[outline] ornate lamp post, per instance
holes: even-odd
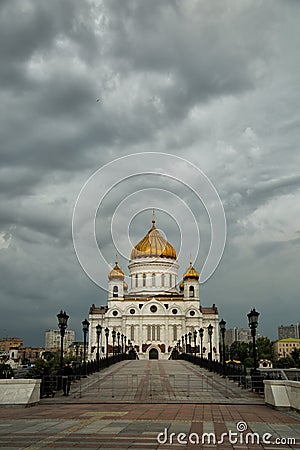
[[[86,356],[87,338],[87,334],[89,329],[89,325],[90,325],[89,321],[85,318],[83,322],[82,320],[82,327],[84,338],[84,347],[83,352],[84,350],[83,357],[84,374],[86,377],[87,371],[86,360]]]
[[[119,356],[120,350],[120,332],[117,332],[117,352]]]
[[[209,359],[210,365],[211,367],[212,359],[212,341],[213,327],[210,323],[207,328],[208,330],[209,340],[210,348]]]
[[[222,343],[222,369],[223,375],[225,378],[226,374],[226,366],[225,347],[225,338],[226,326],[226,322],[223,318],[219,323],[221,333]]]
[[[190,332],[188,333],[189,345],[189,352],[191,355],[192,351],[191,346],[192,333]]]
[[[124,352],[124,336],[122,332],[121,337],[121,351],[123,355]]]
[[[184,353],[184,337],[183,335],[181,339],[182,341],[182,353]]]
[[[204,329],[202,328],[199,329],[200,343],[200,356],[202,360],[203,357],[203,343]]]
[[[258,318],[260,314],[260,313],[255,310],[255,308],[254,308],[247,314],[249,325],[250,330],[251,328],[251,332],[253,343],[253,372],[255,373],[257,366],[256,346],[255,340],[256,336],[256,330],[258,326]]]
[[[116,334],[116,330],[114,329],[112,330],[113,346],[113,355],[115,355],[115,344]]]
[[[196,359],[196,346],[197,334],[197,330],[195,330],[193,331],[194,345],[194,356]]]
[[[67,327],[67,322],[69,317],[65,311],[63,313],[62,309],[59,314],[57,314],[58,321],[58,325],[60,330],[61,341],[60,362],[60,368],[62,371],[63,365],[63,340],[65,335],[65,331]]]
[[[106,344],[106,363],[108,367],[108,340],[109,334],[109,330],[106,326],[105,330]]]
[[[102,333],[102,327],[99,323],[96,327],[97,341],[97,369],[99,372],[100,364],[100,351],[99,353],[100,347],[100,336]]]

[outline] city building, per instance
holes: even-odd
[[[295,325],[293,324],[286,326],[282,325],[278,326],[278,338],[279,340],[287,338],[295,338],[299,339],[300,337],[300,324],[298,321]]]
[[[300,339],[296,338],[285,338],[275,342],[273,345],[274,353],[275,357],[278,359],[290,356],[294,349],[300,349]]]
[[[15,349],[19,348],[23,346],[23,339],[14,337],[11,338],[7,337],[9,338],[4,338],[0,339],[0,350],[9,351],[9,350],[14,348]]]
[[[61,338],[60,331],[59,329],[55,329],[53,330],[47,330],[45,333],[45,350],[51,351],[55,351],[60,349],[61,347]],[[64,340],[63,341],[64,345],[64,349],[67,349],[75,340],[75,331],[70,329],[66,329],[65,332]]]
[[[125,276],[117,261],[108,276],[108,307],[92,305],[89,312],[89,357],[95,360],[97,343],[96,327],[99,323],[102,327],[100,348],[105,346],[104,328],[110,329],[109,342],[109,351],[112,351],[113,342],[111,334],[112,330],[124,334],[134,347],[140,359],[168,359],[177,342],[185,335],[197,331],[202,327],[204,331],[203,344],[203,354],[207,358],[211,349],[212,359],[219,359],[218,311],[215,304],[209,307],[201,306],[199,291],[199,274],[190,262],[189,266],[183,276],[183,280],[179,284],[177,254],[175,248],[158,232],[153,216],[151,229],[132,250],[128,266],[130,283],[130,289],[124,280]],[[207,328],[210,324],[214,327],[210,342]],[[199,352],[199,335],[195,346]],[[192,337],[190,346],[194,347],[194,341]],[[115,347],[119,342],[115,341]]]
[[[226,345],[230,347],[234,341],[242,342],[251,342],[252,340],[251,331],[250,329],[246,329],[234,327],[235,328],[227,329],[225,332],[225,345]]]

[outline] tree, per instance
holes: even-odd
[[[273,342],[268,338],[264,336],[260,336],[262,337],[257,338],[256,343],[257,352],[258,360],[263,359],[273,360]]]
[[[294,363],[294,367],[300,367],[300,349],[295,348],[291,353],[291,358],[293,359]]]
[[[233,360],[238,360],[242,362],[243,363],[245,359],[249,357],[249,347],[248,343],[236,341],[231,344],[230,349],[230,358]]]

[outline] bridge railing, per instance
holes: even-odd
[[[263,375],[261,374],[259,370],[251,371],[248,376],[245,366],[241,364],[231,363],[227,363],[225,367],[225,372],[223,364],[219,361],[213,360],[196,355],[192,353],[179,353],[176,351],[172,352],[170,359],[178,359],[187,361],[192,363],[200,367],[210,371],[218,374],[235,382],[244,389],[252,389],[253,392],[259,393],[263,393],[264,391]]]

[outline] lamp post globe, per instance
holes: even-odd
[[[65,335],[65,331],[67,327],[67,324],[69,316],[65,311],[63,313],[62,309],[57,315],[58,321],[58,326],[60,330],[61,341],[60,350],[60,367],[61,371],[63,367],[63,340]]]

